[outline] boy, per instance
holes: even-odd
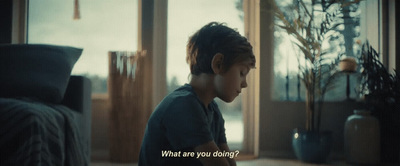
[[[224,124],[224,120],[216,103],[213,98],[217,97],[226,102],[232,102],[241,91],[241,89],[247,87],[246,77],[251,68],[255,68],[255,57],[252,50],[252,47],[245,37],[241,36],[238,32],[220,23],[212,22],[203,27],[192,36],[189,39],[187,46],[187,55],[186,59],[190,67],[191,75],[190,83],[179,88],[164,98],[152,114],[148,122],[142,144],[139,160],[139,166],[147,166],[170,165],[178,166],[183,165],[191,166],[196,165],[216,165],[220,166],[231,165],[236,165],[235,160],[231,157],[223,157],[213,156],[213,152],[228,152],[229,148],[226,141]],[[199,155],[201,152],[205,152],[203,156]]]

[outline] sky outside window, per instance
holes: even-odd
[[[34,0],[29,1],[28,34],[28,43],[32,44],[36,43],[47,44],[63,45],[83,48],[84,50],[80,58],[75,65],[71,74],[87,74],[100,76],[105,78],[108,74],[108,51],[136,51],[137,47],[137,27],[138,14],[137,10],[138,0],[80,0],[79,4],[81,19],[77,20],[73,20],[74,4],[74,0]]]

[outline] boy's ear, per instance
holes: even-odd
[[[220,53],[216,53],[218,54],[215,54],[213,58],[211,63],[211,67],[214,73],[217,74],[221,73],[222,71],[222,65],[224,57],[224,55]]]

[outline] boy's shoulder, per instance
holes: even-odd
[[[165,99],[183,100],[191,100],[196,98],[196,96],[193,91],[191,86],[188,84],[186,84],[178,88],[172,92],[168,95],[167,95]]]
[[[191,86],[192,85],[186,84],[178,88],[164,98],[162,102],[160,104],[164,103],[165,104],[171,104],[180,103],[180,105],[196,105],[202,106],[200,99],[197,96]],[[219,109],[218,106],[218,104],[214,101],[216,100],[212,100],[210,104],[210,106],[214,108],[215,109]]]
[[[169,118],[175,119],[179,117],[203,117],[204,108],[194,92],[192,91],[191,86],[186,84],[186,85],[182,86],[169,94],[159,103],[155,110],[152,114],[153,117],[157,119],[171,119]]]
[[[178,88],[165,97],[160,104],[165,106],[170,105],[183,106],[181,105],[194,104],[196,103],[200,104],[197,97],[193,91],[191,86],[188,84],[186,84]]]
[[[190,84],[185,84],[176,89],[167,96],[171,96],[176,97],[183,96],[190,96],[194,95],[192,87]]]

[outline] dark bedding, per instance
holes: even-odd
[[[81,134],[78,128],[75,120],[75,116],[72,110],[67,107],[62,105],[46,104],[26,99],[20,99],[0,98],[0,165],[37,166],[83,166],[89,164],[89,156],[85,156]]]

